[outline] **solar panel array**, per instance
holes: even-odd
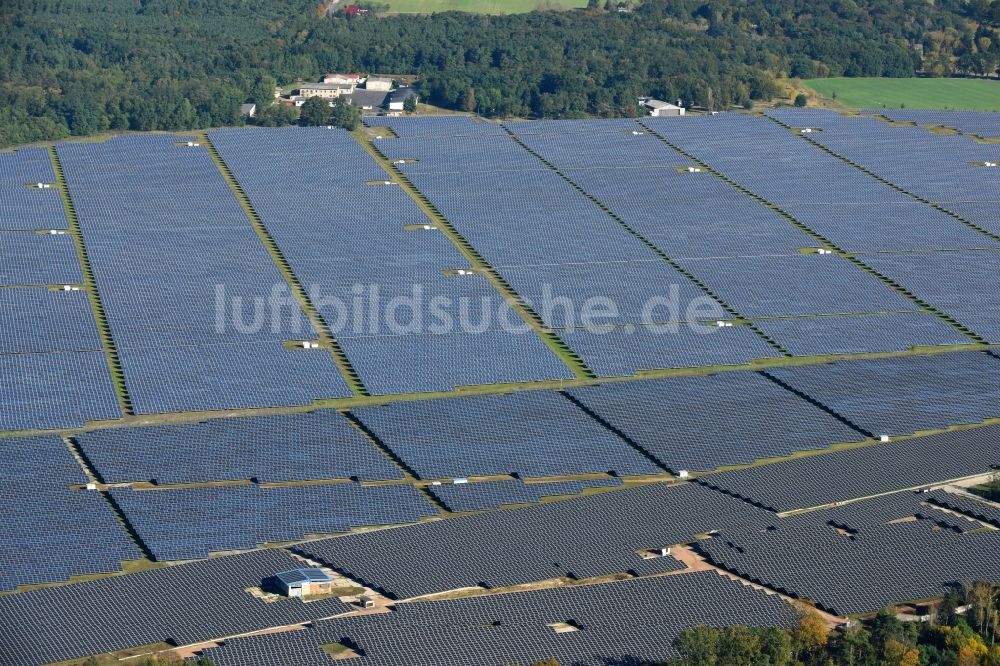
[[[78,259],[73,237],[67,234],[61,235],[40,234],[33,231],[0,232],[0,285],[76,285],[83,282],[83,276]]]
[[[776,511],[785,511],[819,506],[984,474],[1000,468],[1000,450],[997,446],[1000,429],[994,426],[954,431],[906,440],[883,443],[786,461],[769,465],[707,475],[698,479],[699,483],[748,500]]]
[[[212,552],[251,549],[261,544],[298,540],[309,534],[327,534],[347,531],[355,527],[414,522],[437,513],[424,496],[410,484],[364,487],[355,482],[316,485],[265,487],[250,485],[147,490],[112,488],[109,493],[139,537],[158,561],[206,558]]]
[[[835,443],[863,441],[865,436],[827,412],[756,373],[728,372],[710,376],[666,379],[608,384],[569,390],[568,394],[597,417],[649,453],[672,471],[708,470],[730,465],[749,464],[763,458],[786,456],[801,450],[826,448]]]
[[[0,512],[4,517],[0,529],[0,590],[11,590],[21,585],[60,582],[78,575],[118,572],[123,561],[140,559],[141,555],[101,494],[91,491],[70,489],[71,484],[86,484],[87,478],[63,441],[55,436],[0,438],[4,464],[0,470]]]
[[[784,348],[795,356],[905,351],[919,347],[942,345],[951,346],[968,345],[973,341],[941,318],[926,312],[880,314],[848,317],[832,316],[761,319],[754,322],[764,333],[780,341]]]
[[[56,180],[48,150],[43,148],[23,148],[13,152],[0,153],[0,230],[65,230],[69,227],[59,190],[52,186]],[[39,183],[50,187],[38,188]]]
[[[986,138],[1000,138],[1000,115],[994,112],[958,111],[944,111],[913,109],[870,109],[862,111],[866,115],[880,115],[896,122],[910,122],[923,126],[940,126],[955,129],[964,133]]]
[[[108,483],[151,481],[161,484],[176,484],[251,479],[266,482],[345,478],[368,480],[402,479],[402,472],[361,433],[337,412],[326,410],[311,413],[218,419],[202,423],[107,429],[81,433],[75,436],[78,447],[101,480]]]
[[[36,354],[0,354],[0,393],[4,397],[0,406],[0,430],[8,431],[78,427],[92,420],[120,419],[121,414],[106,357],[102,352],[83,352],[67,353],[55,352]]]
[[[616,339],[630,325],[643,318],[643,305],[675,297],[681,309],[680,322],[690,313],[702,319],[718,320],[725,313],[712,298],[568,183],[516,143],[496,124],[454,121],[424,135],[411,123],[398,123],[400,138],[375,141],[378,149],[399,164],[399,168],[465,238],[562,338],[600,376],[630,375],[641,369],[748,362],[752,357],[773,355],[773,349],[762,340],[744,341],[752,350],[719,354],[719,348],[733,346],[728,338],[755,337],[748,331],[729,335],[726,341],[712,339],[728,336],[713,329],[706,335],[651,336],[647,330],[637,332],[630,350],[623,353]],[[566,307],[576,316],[594,305],[594,296],[613,302],[619,311],[606,319],[585,321],[570,317]],[[595,324],[611,325],[613,336],[603,338],[593,335]],[[666,306],[646,317],[652,322],[671,316]],[[654,140],[647,147],[660,146]]]
[[[698,534],[729,525],[765,524],[771,514],[750,504],[692,483],[677,487],[656,484],[513,510],[486,513],[400,528],[314,541],[296,546],[294,550],[398,599],[469,587],[501,587],[566,576],[582,578],[628,572],[643,561],[638,552],[692,541]],[[442,544],[447,544],[447,557],[442,557]]]
[[[943,594],[947,589],[978,580],[1000,583],[1000,531],[969,532],[941,528],[937,520],[948,515],[922,505],[918,496],[911,496],[910,519],[899,519],[899,506],[884,511],[885,501],[875,498],[875,511],[861,511],[854,505],[782,518],[769,529],[724,529],[711,540],[699,542],[696,547],[713,561],[743,576],[789,594],[814,601],[819,606],[842,615],[873,612],[897,602],[926,599]]]
[[[504,396],[480,396],[444,400],[401,402],[382,407],[352,410],[365,428],[421,479],[435,479],[512,474],[531,477],[610,472],[626,475],[659,473],[660,469],[618,437],[555,392],[530,391]]]
[[[507,127],[526,144],[613,211],[672,258],[764,256],[797,253],[800,248],[815,245],[814,241],[775,212],[709,174],[687,172],[686,167],[693,166],[688,158],[669,147],[634,121],[603,120],[599,121],[535,121],[507,123]]]
[[[461,326],[463,301],[472,303],[472,312],[497,313],[503,305],[502,298],[481,275],[445,277],[445,271],[468,268],[468,261],[440,230],[422,228],[431,222],[400,187],[383,184],[391,179],[346,131],[323,128],[305,129],[219,130],[210,135],[298,278],[314,298],[321,315],[365,383],[374,393],[405,393],[450,390],[460,385],[514,382],[569,377],[569,372],[531,331],[517,338],[496,318],[487,321],[475,316],[476,328]],[[392,301],[408,297],[416,303],[398,312],[386,310]],[[429,308],[434,299],[448,323]],[[444,330],[428,334],[438,322]],[[284,159],[292,151],[297,159]],[[438,363],[446,355],[448,364]]]
[[[770,369],[767,374],[820,402],[867,431],[877,435],[908,434],[923,430],[943,429],[952,425],[974,423],[1000,416],[1000,359],[985,353],[955,353],[942,355],[842,361],[829,365]]]
[[[54,291],[38,288],[0,289],[0,354],[25,353],[38,353],[62,351],[100,351],[102,346],[87,295],[84,291]]]
[[[899,283],[936,308],[946,313],[990,342],[1000,342],[1000,296],[993,287],[995,276],[1000,268],[1000,253],[992,251],[976,252],[949,252],[882,254],[864,258],[874,269]]]
[[[284,349],[282,340],[313,335],[298,305],[288,296],[286,283],[205,149],[178,144],[174,137],[161,135],[122,136],[99,144],[61,144],[58,149],[110,328],[118,350],[132,402],[139,413],[273,406],[309,403],[318,398],[342,397],[351,394],[329,354],[322,349],[295,352]],[[282,297],[280,310],[270,310],[273,294]]]
[[[588,489],[622,485],[622,481],[613,477],[603,478],[535,483],[529,484],[517,479],[463,484],[446,484],[429,487],[429,491],[452,512],[465,512],[496,509],[506,504],[524,504],[541,502],[544,498],[562,495],[577,495]]]
[[[989,502],[965,493],[948,492],[939,490],[928,494],[927,501],[931,503],[976,519],[994,526],[1000,528],[1000,505],[994,502]]]
[[[220,666],[253,664],[308,666],[326,666],[331,658],[319,646],[343,641],[356,647],[364,663],[398,666],[417,664],[448,666],[460,663],[499,664],[534,663],[542,659],[555,659],[560,663],[587,666],[655,661],[674,656],[673,639],[685,628],[702,624],[713,625],[790,626],[796,622],[795,610],[781,600],[712,573],[697,573],[688,576],[620,581],[603,585],[531,591],[519,594],[400,605],[391,613],[315,623],[311,629],[277,635],[235,639],[203,653]],[[575,630],[558,634],[550,625],[571,622]]]
[[[831,112],[819,112],[809,116],[823,131],[808,135],[814,140],[909,192],[938,205],[995,234],[1000,232],[1000,214],[997,210],[997,189],[1000,182],[1000,169],[977,166],[989,162],[1000,163],[1000,145],[977,142],[965,136],[936,134],[919,127],[891,125],[872,118],[847,117]],[[770,113],[785,122],[805,116],[802,112],[782,110]],[[921,232],[931,235],[931,229],[920,228]]]
[[[4,636],[4,657],[14,664],[34,666],[165,641],[179,645],[328,617],[348,611],[350,607],[333,598],[303,603],[295,599],[271,604],[252,596],[246,589],[260,586],[263,580],[280,572],[301,566],[301,561],[280,550],[269,549],[106,579],[0,597],[0,623]]]

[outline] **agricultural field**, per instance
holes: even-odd
[[[900,108],[917,109],[985,111],[1000,111],[1000,80],[946,78],[860,78],[830,78],[805,80],[804,84],[825,99],[834,100],[845,107],[856,109]]]
[[[498,15],[523,13],[539,10],[555,11],[586,7],[587,0],[388,0],[390,13],[428,13],[452,11]]]
[[[182,133],[137,133],[0,152],[0,480],[4,531],[0,551],[0,662],[24,666],[152,654],[209,659],[219,666],[324,666],[332,655],[371,664],[656,663],[680,655],[679,638],[702,625],[785,631],[811,621],[832,632],[884,610],[1000,583],[1000,506],[969,490],[995,482],[1000,464],[1000,212],[994,202],[1000,173],[1000,114],[910,111],[900,119],[781,107],[764,112],[633,119],[493,122],[467,115],[369,116],[354,133],[333,127],[229,128]]]

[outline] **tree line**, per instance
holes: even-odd
[[[115,130],[171,130],[240,124],[239,105],[251,100],[275,122],[291,122],[295,113],[270,109],[275,85],[317,79],[325,70],[418,76],[423,99],[438,105],[492,116],[552,118],[635,115],[637,98],[646,95],[711,108],[745,105],[781,94],[775,78],[826,76],[912,76],[916,73],[995,75],[1000,57],[1000,0],[841,0],[831,3],[797,0],[646,0],[628,14],[601,3],[591,9],[504,16],[447,13],[429,16],[366,15],[349,19],[328,14],[313,0],[119,0],[7,0],[0,5],[0,146]]]
[[[666,661],[642,663],[642,666],[1000,666],[1000,585],[977,582],[965,588],[948,592],[928,622],[901,621],[892,610],[885,610],[864,621],[855,621],[832,631],[817,613],[806,610],[794,627],[722,627],[698,626],[682,631],[672,644],[680,656]],[[559,660],[547,659],[531,666],[560,666]]]

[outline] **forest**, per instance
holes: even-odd
[[[784,77],[958,75],[996,76],[1000,55],[1000,0],[837,0],[821,3],[805,0],[645,0],[634,12],[622,13],[599,1],[588,9],[503,16],[450,13],[422,16],[367,15],[350,18],[329,14],[313,0],[118,0],[5,0],[0,7],[0,147],[114,130],[171,130],[240,124],[239,104],[252,100],[267,111],[275,85],[315,79],[327,70],[417,76],[425,102],[495,117],[605,117],[635,115],[637,97],[645,95],[715,109],[770,99],[782,93],[775,81]]]

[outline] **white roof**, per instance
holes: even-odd
[[[678,109],[683,108],[676,105],[666,102],[659,100],[649,99],[644,102],[646,106],[650,108],[661,109]]]

